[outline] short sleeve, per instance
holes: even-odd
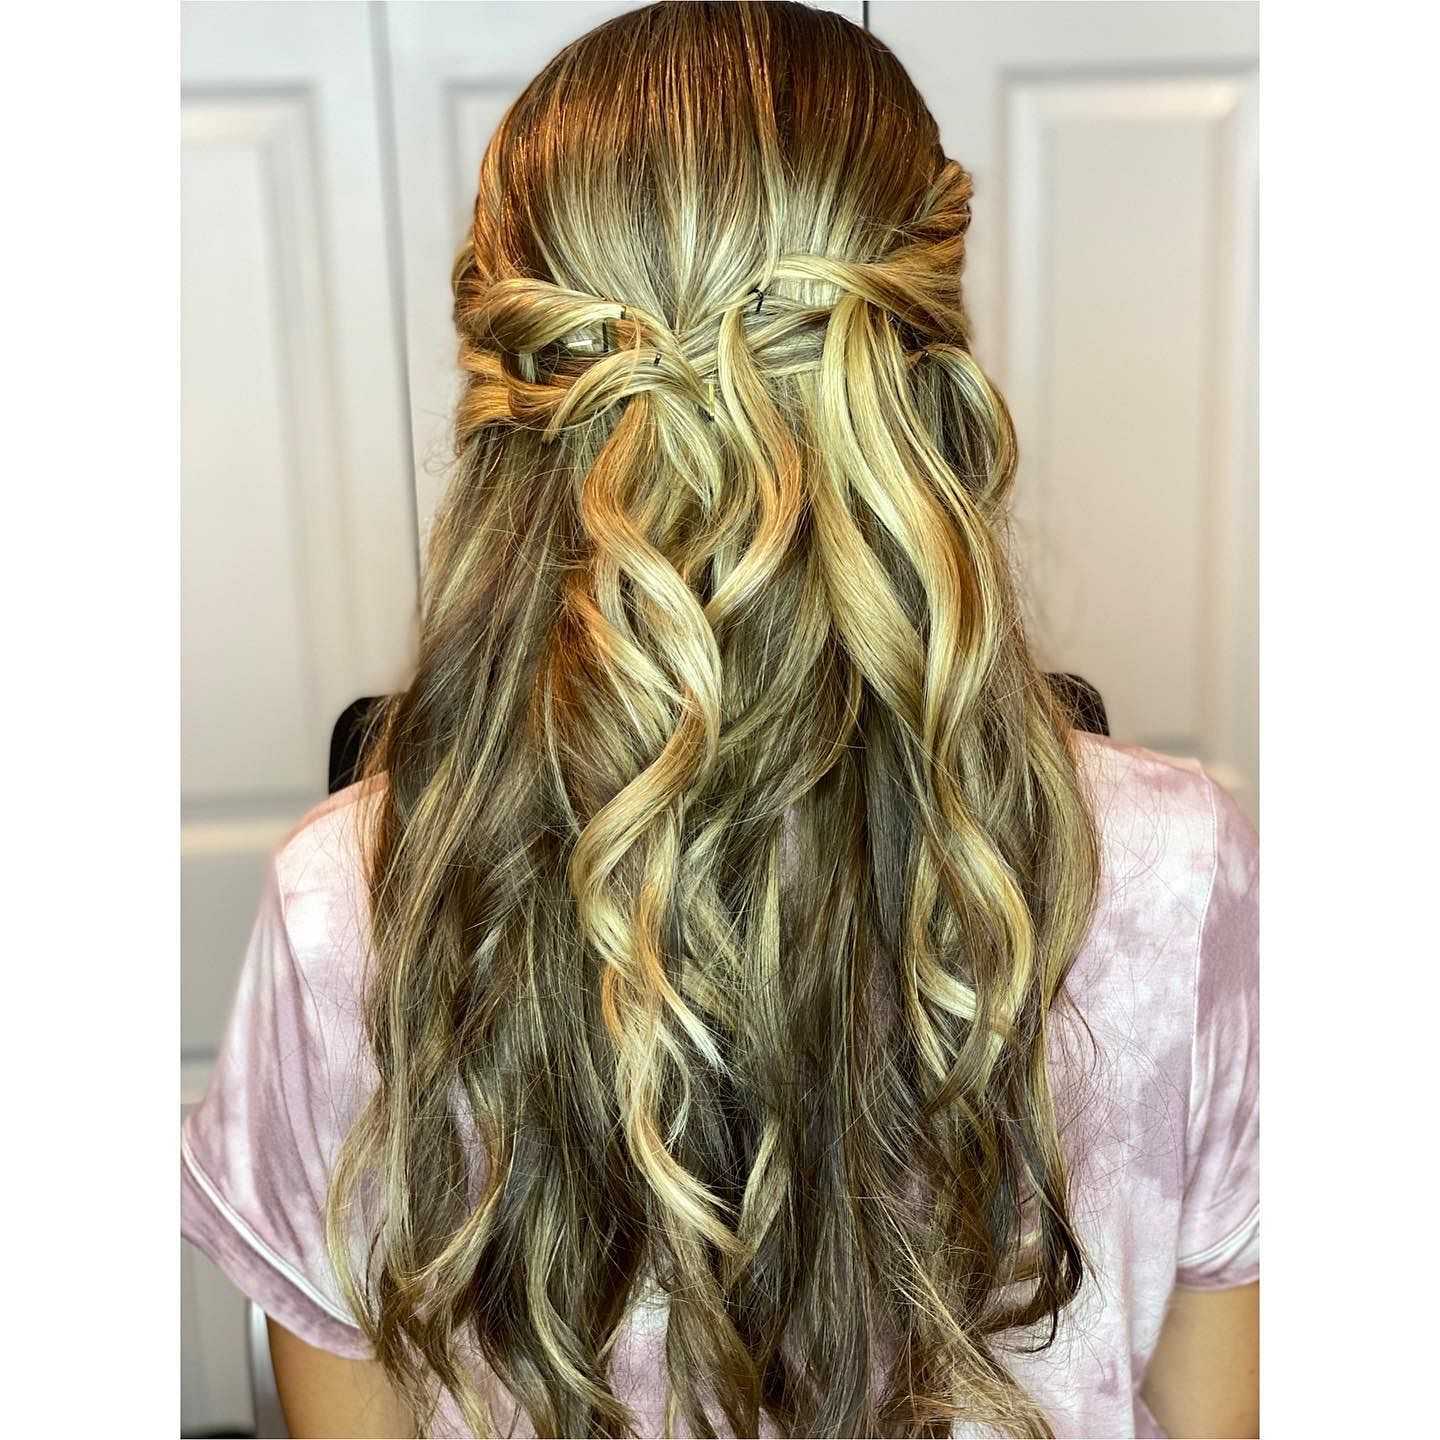
[[[207,1255],[238,1288],[278,1322],[316,1347],[352,1358],[369,1357],[370,1347],[343,1303],[326,1248],[324,1214],[326,1188],[340,1139],[358,1108],[353,1085],[339,1083],[352,1073],[354,1026],[323,975],[311,974],[297,960],[289,932],[275,858],[272,854],[222,1042],[204,1098],[184,1118],[181,1137],[181,1233]]]
[[[1195,977],[1195,1007],[1186,1166],[1176,1281],[1182,1288],[1219,1289],[1248,1284],[1259,1276],[1259,1043],[1258,836],[1230,793],[1207,776],[1214,817],[1213,870],[1198,940]]]

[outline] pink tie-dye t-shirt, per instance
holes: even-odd
[[[1062,1138],[1075,1175],[1075,1218],[1096,1267],[1046,1352],[1005,1357],[1013,1374],[1046,1408],[1057,1436],[1163,1436],[1138,1394],[1174,1286],[1221,1289],[1259,1278],[1257,836],[1237,804],[1197,763],[1082,734],[1079,752],[1102,832],[1103,870],[1098,911],[1067,983],[1100,1049],[1070,1045],[1051,1055],[1057,1096],[1086,1097]],[[313,808],[273,853],[226,1034],[204,1099],[187,1115],[182,1132],[182,1232],[269,1314],[313,1345],[353,1358],[369,1353],[340,1296],[326,1253],[322,1209],[330,1166],[372,1074],[363,1048],[359,1002],[366,911],[352,824],[357,786]],[[664,1299],[656,1294],[638,1304],[615,1362],[614,1387],[634,1408],[648,1436],[662,1434]],[[435,1434],[470,1434],[447,1399]],[[497,1389],[496,1414],[506,1419],[508,1398]],[[521,1414],[513,1433],[534,1435]],[[1066,1071],[1076,1055],[1085,1075]]]

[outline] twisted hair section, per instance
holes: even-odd
[[[455,413],[455,473],[429,541],[421,651],[415,680],[388,703],[367,758],[362,824],[374,954],[365,1014],[380,1083],[336,1165],[328,1213],[336,1273],[380,1360],[412,1400],[422,1434],[447,1389],[477,1435],[508,1427],[487,1373],[517,1400],[539,1435],[627,1435],[642,1426],[611,1367],[639,1300],[665,1300],[666,1433],[934,1435],[973,1419],[1019,1435],[1050,1435],[1049,1420],[1006,1370],[1005,1349],[1045,1344],[1085,1276],[1046,1055],[1098,882],[1098,850],[1063,710],[1029,657],[1007,553],[1005,516],[1018,456],[1007,407],[974,358],[960,286],[973,187],[891,54],[841,17],[791,4],[700,4],[630,10],[568,47],[526,89],[491,140],[452,287],[464,388]]]

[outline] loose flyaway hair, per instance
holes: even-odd
[[[487,1366],[545,1436],[627,1436],[638,1426],[610,1364],[640,1298],[663,1300],[667,1423],[701,1435],[942,1435],[961,1419],[1030,1437],[1051,1434],[1045,1414],[1006,1371],[1004,1350],[1047,1343],[1088,1268],[1072,1217],[1046,1057],[1065,974],[1086,934],[1099,853],[1067,711],[1029,657],[1004,537],[1017,450],[1006,405],[973,358],[960,283],[973,190],[907,75],[883,43],[835,14],[788,3],[678,3],[626,11],[564,49],[522,92],[490,141],[452,290],[464,386],[455,417],[455,471],[429,540],[418,673],[382,710],[365,757],[362,816],[372,959],[364,1011],[379,1084],[344,1145],[329,1197],[329,1245],[347,1299],[424,1433],[443,1385],[478,1436],[507,1427]]]

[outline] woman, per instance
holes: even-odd
[[[453,273],[465,385],[456,420],[456,471],[431,541],[419,672],[382,710],[361,780],[309,814],[276,852],[212,1088],[184,1131],[184,1231],[268,1312],[280,1394],[294,1434],[1254,1435],[1258,1262],[1255,834],[1201,766],[1081,734],[1028,655],[1004,541],[1016,450],[1006,406],[972,358],[959,287],[972,189],[902,68],[880,42],[837,16],[791,4],[661,4],[613,19],[559,54],[517,100],[485,153],[472,232]]]

